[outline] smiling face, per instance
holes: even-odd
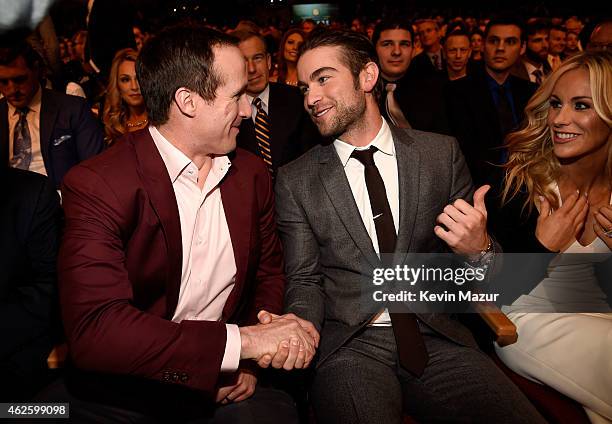
[[[566,45],[566,32],[554,28],[550,30],[549,37],[549,50],[552,55],[558,55],[562,53],[565,49]]]
[[[612,130],[597,113],[594,108],[588,70],[582,69],[576,69],[567,72],[559,78],[552,92],[548,116],[548,122],[554,146],[554,154],[561,160],[572,160],[595,154],[605,154],[611,143]]]
[[[338,138],[358,127],[366,111],[365,93],[360,87],[356,87],[356,82],[351,72],[342,59],[340,47],[325,46],[315,48],[307,51],[300,57],[297,67],[300,86],[304,94],[304,105],[322,135],[326,137],[330,136]]]
[[[376,50],[379,60],[382,74],[385,79],[392,81],[399,79],[405,74],[410,64],[413,52],[412,39],[410,32],[404,29],[390,29],[381,31],[380,36],[376,44]]]
[[[240,42],[239,47],[246,61],[248,76],[248,81],[247,92],[250,96],[255,97],[263,91],[268,84],[269,78],[269,72],[271,65],[271,56],[267,53],[265,43],[258,37],[252,37]]]
[[[217,88],[214,100],[208,102],[196,94],[195,101],[199,112],[193,123],[198,126],[194,130],[194,139],[199,140],[200,145],[198,150],[205,154],[226,154],[234,150],[236,146],[236,139],[241,121],[251,116],[251,108],[246,97],[247,75],[244,58],[240,50],[236,46],[213,47],[215,72],[222,78],[222,84]]]
[[[297,62],[298,50],[299,48],[304,41],[300,33],[292,33],[287,39],[284,46],[284,59],[289,62]]]
[[[137,107],[143,106],[144,102],[136,76],[135,66],[135,62],[130,60],[124,60],[118,67],[117,85],[121,98],[128,106]]]

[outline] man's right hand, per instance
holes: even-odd
[[[265,367],[271,365],[275,368],[283,368],[287,370],[295,368],[306,368],[314,356],[318,342],[300,323],[295,317],[285,315],[275,316],[270,320],[264,320],[265,324],[261,324],[240,328],[242,346],[241,351],[241,359],[256,359],[259,365]]]

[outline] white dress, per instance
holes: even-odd
[[[496,353],[504,363],[515,372],[533,381],[549,386],[582,404],[592,423],[612,423],[612,311],[594,273],[594,264],[611,258],[612,253],[601,239],[597,238],[589,245],[583,247],[577,240],[563,253],[589,253],[584,255],[557,255],[549,264],[546,276],[529,294],[519,297],[513,304],[502,309],[515,324],[519,335],[517,343],[501,348],[496,345]],[[565,313],[572,310],[593,312]]]

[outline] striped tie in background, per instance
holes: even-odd
[[[263,108],[262,102],[260,98],[254,98],[253,103],[257,109],[257,113],[255,121],[255,132],[259,154],[267,165],[270,172],[273,173],[270,139],[270,123],[267,114]]]

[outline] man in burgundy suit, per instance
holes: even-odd
[[[308,367],[319,340],[313,325],[292,315],[281,315],[285,281],[281,249],[274,221],[273,189],[269,172],[257,157],[236,147],[236,135],[242,119],[250,118],[251,110],[246,98],[247,75],[243,57],[232,37],[200,27],[186,25],[167,28],[145,46],[137,62],[137,72],[152,126],[126,136],[107,152],[74,168],[65,178],[62,190],[67,223],[59,260],[60,300],[72,364],[65,379],[49,391],[71,402],[71,418],[86,420],[122,420],[184,422],[296,422],[295,409],[285,393],[257,384],[257,366],[291,369]]]

